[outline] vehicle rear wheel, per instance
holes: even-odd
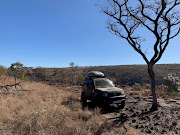
[[[81,94],[81,103],[85,104],[87,101],[87,97],[86,99],[85,95],[83,91]]]
[[[125,105],[125,100],[120,103],[122,104],[117,104],[117,105],[119,109],[123,109]]]

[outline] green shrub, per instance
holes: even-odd
[[[6,70],[6,68],[4,66],[0,65],[0,76],[4,74],[5,74]]]
[[[180,81],[179,77],[175,76],[177,75],[175,74],[170,73],[172,74],[167,74],[164,78],[164,83],[167,87],[167,91],[169,92],[178,91],[179,89],[179,85]]]
[[[17,79],[17,78],[22,79],[24,79],[25,78],[23,70],[23,64],[19,62],[15,62],[17,63],[12,63],[10,68],[8,68],[8,74],[9,76],[13,76],[15,80],[15,84]]]

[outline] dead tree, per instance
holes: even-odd
[[[72,79],[71,81],[73,85],[74,83],[75,85],[75,79],[76,73],[78,66],[77,65],[75,66],[74,62],[70,62],[69,64],[71,68],[72,72],[72,77],[71,75]]]
[[[17,86],[18,86],[22,89],[20,90],[23,90],[22,85],[19,83],[21,82],[10,85],[5,85],[1,86],[0,84],[0,89],[6,88],[5,89],[7,90],[8,94],[10,94],[9,90],[13,88],[11,87],[15,87],[15,90],[19,96],[20,96],[20,95],[16,87]]]
[[[180,22],[180,18],[179,13],[177,8],[179,8],[180,0],[107,0],[107,5],[102,7],[102,12],[109,16],[110,20],[108,21],[107,26],[111,32],[120,37],[126,40],[134,49],[137,52],[142,56],[146,63],[148,67],[148,72],[150,77],[151,83],[151,88],[153,99],[153,103],[151,108],[151,112],[157,110],[157,98],[155,89],[156,83],[155,79],[155,75],[153,67],[161,58],[163,54],[169,43],[170,39],[172,39],[178,35],[180,31],[180,27],[179,26]],[[141,34],[143,31],[147,31],[151,36],[148,36],[148,40],[155,41],[152,45],[153,54],[151,58],[147,58],[146,52],[143,47],[145,46],[145,35]]]

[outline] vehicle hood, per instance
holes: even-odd
[[[121,89],[117,87],[109,87],[107,88],[96,88],[96,89],[104,92],[113,93],[124,93],[123,89]]]

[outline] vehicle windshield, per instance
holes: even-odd
[[[103,88],[114,87],[113,83],[109,80],[108,79],[106,80],[94,80],[95,84],[95,88]]]

